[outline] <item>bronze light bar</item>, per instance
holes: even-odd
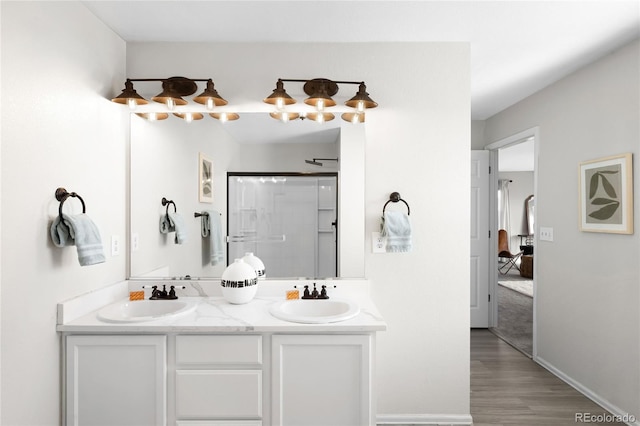
[[[273,118],[284,121],[300,118],[301,119],[308,118],[321,122],[328,121],[334,118],[333,114],[325,112],[325,108],[335,106],[335,102],[332,98],[339,90],[338,84],[352,84],[359,85],[359,89],[354,97],[345,102],[346,105],[355,109],[355,111],[342,114],[343,120],[355,123],[361,123],[365,121],[365,109],[374,108],[379,105],[370,98],[367,92],[365,83],[361,81],[336,81],[323,78],[318,78],[309,80],[297,79],[285,79],[279,78],[272,94],[263,100],[266,103],[275,105],[277,111],[270,114]],[[296,103],[295,99],[288,95],[284,87],[284,82],[304,83],[303,90],[309,96],[303,102],[316,108],[316,112],[301,115],[284,111],[284,106]]]
[[[176,106],[188,105],[188,102],[182,96],[192,96],[198,89],[196,82],[206,82],[206,87],[204,91],[193,98],[194,102],[204,105],[209,110],[213,110],[215,107],[229,104],[226,100],[220,96],[215,88],[212,79],[194,79],[183,77],[172,77],[168,78],[151,78],[127,79],[125,83],[125,88],[120,95],[112,99],[113,102],[127,105],[133,110],[138,105],[148,104],[148,101],[138,94],[133,87],[133,82],[153,82],[157,81],[162,82],[162,92],[152,98],[153,101],[165,104],[169,110],[173,112]],[[197,112],[177,111],[172,114],[189,122],[193,120],[198,120],[203,118],[202,114]],[[150,120],[162,120],[167,118],[169,114],[163,113],[137,113],[137,115]],[[229,112],[227,113],[208,114],[215,118],[231,116],[234,119],[238,119],[239,115]]]

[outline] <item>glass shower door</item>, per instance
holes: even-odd
[[[228,262],[241,257],[247,252],[252,252],[265,263],[267,277],[335,277],[337,273],[337,175],[282,175],[236,174],[229,173],[228,178]]]

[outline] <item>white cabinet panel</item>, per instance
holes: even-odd
[[[372,401],[371,378],[372,368],[371,353],[372,337],[367,335],[274,335],[272,343],[272,426],[352,426],[372,425],[374,421]]]
[[[166,336],[78,336],[66,336],[66,425],[103,425],[107,426],[162,425],[166,424]]]
[[[180,365],[225,364],[261,365],[262,361],[262,336],[258,335],[180,335],[176,337],[176,363]]]
[[[176,418],[181,419],[192,419],[197,418],[218,419],[227,418],[258,419],[262,417],[262,370],[177,370],[176,375]]]

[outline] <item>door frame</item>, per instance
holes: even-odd
[[[538,161],[540,141],[540,132],[539,127],[535,126],[486,145],[484,149],[490,151],[489,163],[491,169],[489,187],[490,194],[489,211],[490,222],[489,226],[491,234],[497,238],[498,232],[497,194],[498,186],[498,150],[522,142],[526,139],[534,138],[534,198],[538,204]],[[493,302],[489,308],[489,327],[496,327],[498,322],[497,284],[498,278],[497,268],[498,256],[497,249],[489,250],[489,293],[494,295]],[[532,356],[535,361],[537,354],[537,284],[537,266],[539,262],[534,261],[533,286],[534,295],[533,302],[533,343]],[[538,247],[538,231],[539,221],[536,216],[534,228],[534,247]],[[540,213],[536,205],[536,215]],[[493,242],[497,240],[492,238]]]

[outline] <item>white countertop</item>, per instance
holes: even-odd
[[[300,286],[306,283],[301,281],[283,281],[262,283],[257,295],[250,303],[239,305],[230,304],[221,296],[206,296],[201,289],[205,287],[201,281],[195,285],[198,289],[199,296],[187,295],[178,299],[196,304],[195,310],[189,313],[145,322],[125,323],[110,323],[100,320],[97,315],[98,311],[110,303],[128,301],[128,288],[138,288],[139,284],[121,283],[110,289],[105,289],[98,294],[96,292],[59,304],[57,331],[69,333],[116,333],[137,334],[160,333],[248,333],[281,332],[308,333],[344,333],[386,331],[386,324],[368,295],[368,282],[364,280],[347,280],[345,281],[331,281],[340,289],[330,288],[335,295],[355,301],[360,306],[360,313],[354,318],[340,322],[321,324],[306,324],[283,321],[272,316],[269,312],[270,305],[285,299],[285,291],[292,288],[293,284]],[[192,293],[188,287],[183,293]],[[216,293],[215,289],[209,293]]]

